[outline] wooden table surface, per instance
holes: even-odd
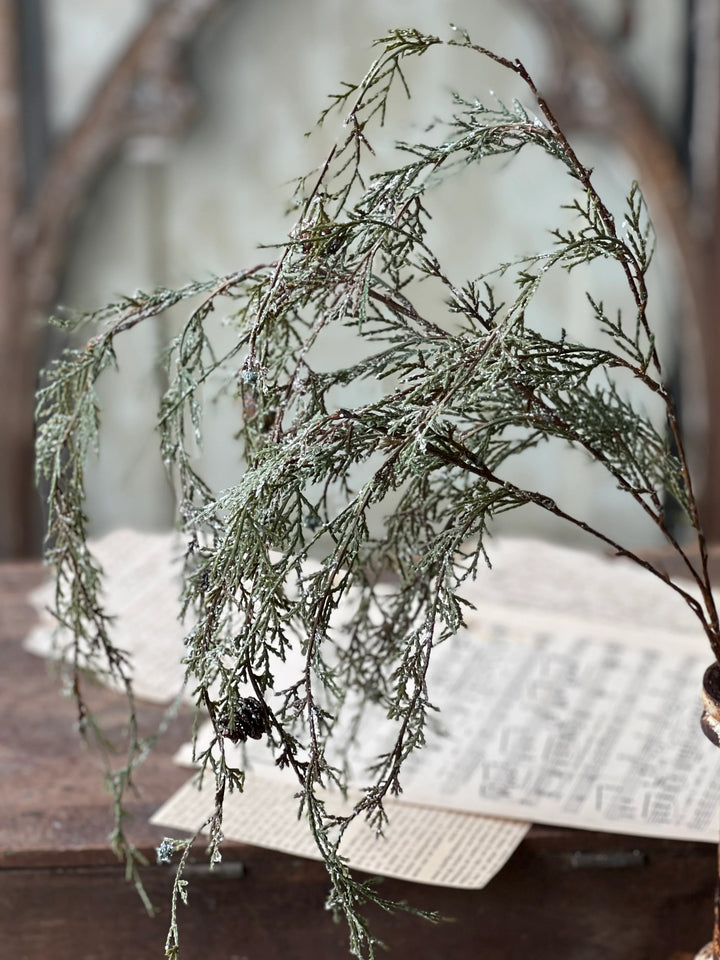
[[[112,819],[99,758],[83,745],[77,731],[73,702],[62,694],[59,677],[49,664],[22,649],[22,639],[35,620],[25,598],[27,590],[41,581],[43,572],[36,565],[0,566],[0,641],[2,653],[0,683],[0,866],[17,868],[37,865],[111,863],[114,859],[107,842]],[[162,838],[162,831],[148,824],[148,817],[170,794],[188,779],[188,770],[177,767],[171,760],[172,751],[188,738],[188,711],[174,722],[152,763],[138,773],[139,796],[129,798],[128,808],[133,818],[130,830],[134,843],[148,849]],[[91,692],[93,703],[111,732],[121,730],[127,712],[123,698],[99,687]],[[150,731],[162,714],[162,708],[142,703],[139,710]]]
[[[98,759],[79,742],[73,708],[45,663],[22,649],[22,639],[35,620],[25,595],[44,575],[38,564],[0,565],[0,956],[17,960],[147,960],[164,957],[172,867],[147,866],[144,880],[159,915],[149,919],[107,845],[111,817]],[[535,826],[512,859],[484,891],[458,891],[387,880],[382,882],[386,895],[441,912],[453,920],[434,926],[405,915],[373,914],[373,930],[389,945],[392,960],[466,958],[506,960],[689,960],[711,935],[716,852],[711,844],[662,841]],[[190,905],[181,909],[181,956],[191,960],[339,960],[348,956],[346,932],[323,909],[328,884],[321,864],[255,848],[229,844],[220,870],[209,873],[199,848],[190,885]],[[137,780],[140,793],[129,802],[131,840],[151,858],[164,832],[148,824],[148,816],[189,777],[170,760],[175,749],[188,737],[189,712],[178,716]],[[110,726],[123,724],[123,698],[98,688],[95,705]],[[157,720],[162,708],[144,704],[141,713],[145,721]]]

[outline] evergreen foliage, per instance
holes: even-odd
[[[344,85],[322,117],[341,116],[344,132],[320,169],[297,182],[295,227],[265,263],[225,277],[126,299],[65,324],[95,330],[84,350],[69,350],[48,368],[38,396],[38,478],[48,486],[47,557],[56,570],[55,614],[73,636],[71,675],[82,730],[93,728],[81,679],[86,668],[121,681],[127,690],[131,718],[127,764],[109,775],[117,811],[116,845],[137,880],[136,858],[123,830],[122,799],[151,744],[135,730],[130,666],[114,642],[101,600],[102,573],[87,546],[84,504],[84,466],[99,442],[98,379],[115,366],[115,338],[180,302],[192,302],[191,316],[166,353],[168,384],[159,412],[160,451],[176,491],[178,525],[187,542],[183,603],[189,625],[185,651],[188,688],[214,724],[214,741],[197,759],[215,783],[217,806],[208,826],[212,859],[219,857],[224,795],[243,786],[243,773],[226,761],[225,740],[262,735],[279,765],[290,767],[297,778],[300,807],[328,867],[331,907],[347,919],[352,954],[373,957],[375,942],[361,911],[367,900],[391,909],[376,887],[352,877],[339,844],[348,822],[326,811],[323,788],[331,782],[344,789],[348,770],[333,748],[336,718],[368,701],[382,708],[395,735],[392,745],[368,773],[369,785],[349,818],[366,817],[381,831],[386,797],[401,792],[403,762],[423,744],[433,696],[425,681],[433,650],[463,625],[461,586],[487,559],[486,541],[494,516],[533,503],[654,572],[691,605],[717,654],[718,619],[709,585],[705,547],[676,416],[662,374],[649,321],[646,275],[653,251],[653,231],[639,187],[631,185],[621,230],[523,65],[477,46],[460,30],[446,43],[492,60],[524,81],[533,110],[518,102],[485,104],[456,96],[441,141],[397,144],[397,165],[366,176],[376,129],[388,119],[390,90],[405,86],[404,65],[445,41],[403,28],[378,41],[378,57],[361,83]],[[449,177],[488,158],[527,150],[539,150],[563,166],[572,181],[562,227],[553,230],[550,248],[457,285],[428,242],[426,197]],[[545,491],[511,483],[505,470],[514,457],[553,438],[598,462],[679,553],[703,601],[608,533],[569,513]],[[609,313],[598,299],[588,298],[601,346],[544,335],[532,326],[530,305],[549,272],[610,259],[622,271],[633,306],[628,315]],[[236,440],[247,467],[233,486],[217,492],[204,480],[196,448],[202,432],[202,389],[220,375],[241,412]],[[347,334],[349,363],[321,370],[312,358],[329,331],[340,326]],[[667,430],[659,431],[621,389],[631,379],[664,405]],[[697,538],[698,560],[685,551],[666,522],[665,498],[673,497]],[[291,687],[276,691],[272,665],[300,650],[303,665]],[[442,288],[447,316],[425,311],[416,295],[422,281]],[[229,349],[217,353],[214,324],[231,310],[234,339]],[[346,632],[339,632],[331,621],[341,599],[355,612]],[[160,854],[165,861],[179,848],[185,861],[189,841],[167,841]],[[167,956],[178,956],[177,918],[174,908]],[[513,277],[512,297],[498,300],[497,281]],[[347,387],[368,384],[365,403]],[[175,898],[186,896],[179,870]],[[368,521],[380,516],[381,534]]]

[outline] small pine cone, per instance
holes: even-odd
[[[255,698],[240,698],[234,717],[234,721],[231,727],[227,716],[220,717],[218,723],[218,729],[221,734],[235,743],[244,742],[249,738],[258,740],[262,738],[263,734],[269,731],[269,726],[265,709],[261,703]]]

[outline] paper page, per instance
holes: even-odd
[[[104,600],[106,612],[115,617],[112,630],[113,643],[131,655],[135,696],[152,702],[170,703],[183,688],[184,670],[182,663],[184,628],[179,621],[183,543],[175,534],[147,534],[122,528],[90,543],[92,551],[106,574]],[[29,598],[41,616],[39,622],[25,639],[24,646],[29,652],[42,656],[53,656],[62,651],[70,637],[61,631],[55,636],[56,622],[47,610],[53,600],[53,586],[48,582],[34,591]]]
[[[623,833],[717,842],[720,792],[720,752],[707,741],[699,728],[699,690],[708,658],[702,640],[693,635],[632,632],[553,616],[485,609],[480,620],[438,652],[430,683],[430,698],[440,709],[440,719],[447,735],[432,734],[424,751],[408,760],[402,779],[405,797],[416,802],[559,825]],[[363,748],[367,758],[388,749],[388,736],[379,724],[363,733]]]
[[[424,807],[388,800],[385,807],[390,821],[380,838],[363,820],[354,820],[343,839],[341,850],[352,868],[374,874],[441,886],[478,889],[484,887],[507,861],[529,829],[529,824]],[[305,819],[298,819],[297,785],[289,777],[271,780],[248,773],[243,794],[232,794],[225,799],[223,830],[225,839],[264,847],[317,860],[321,858]],[[152,823],[193,833],[214,809],[214,785],[206,780],[201,792],[191,780],[153,815]],[[337,799],[329,807],[335,813],[347,812],[350,806]]]
[[[584,551],[534,539],[501,537],[489,539],[486,545],[492,568],[480,565],[475,580],[464,584],[462,592],[478,606],[487,603],[512,609],[537,610],[604,623],[660,629],[665,632],[701,633],[698,621],[683,599],[663,581],[629,559]],[[700,594],[687,580],[683,585],[696,599]]]
[[[146,534],[123,528],[91,542],[90,547],[105,573],[103,602],[106,613],[113,617],[112,638],[116,646],[129,653],[135,696],[152,702],[171,703],[183,689],[185,672],[182,660],[184,653],[184,638],[192,623],[192,613],[188,614],[188,625],[180,621],[180,601],[183,558],[186,547],[177,533]],[[45,583],[30,594],[30,601],[38,612],[40,620],[23,641],[26,650],[40,656],[57,656],[71,639],[66,631],[56,631],[56,623],[48,610],[53,600],[52,583]],[[279,660],[275,660],[278,677],[289,669]],[[314,561],[306,561],[305,570],[315,569]]]

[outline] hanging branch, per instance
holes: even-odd
[[[159,411],[160,451],[176,489],[178,524],[188,543],[183,609],[192,622],[184,643],[187,684],[213,725],[211,743],[198,752],[201,774],[215,777],[216,808],[209,821],[212,855],[217,854],[225,795],[243,786],[243,771],[230,760],[224,741],[257,736],[298,781],[300,809],[328,868],[331,907],[347,919],[353,954],[374,957],[375,942],[361,911],[365,901],[391,908],[374,886],[351,877],[341,842],[349,823],[360,816],[382,831],[385,798],[401,791],[405,759],[424,745],[432,695],[427,676],[436,646],[454,635],[463,623],[462,585],[488,557],[486,542],[496,516],[532,504],[643,566],[664,581],[693,609],[716,657],[720,652],[718,618],[708,576],[706,547],[678,426],[652,332],[646,276],[653,252],[653,231],[639,187],[630,185],[621,228],[525,67],[473,44],[461,30],[447,43],[461,55],[488,57],[523,83],[531,106],[453,98],[452,114],[427,142],[398,143],[394,167],[367,174],[377,126],[391,117],[390,92],[410,88],[405,66],[443,42],[413,30],[396,30],[378,42],[378,57],[362,82],[343,87],[321,119],[341,115],[342,137],[317,171],[297,181],[297,221],[274,260],[222,278],[119,301],[81,320],[95,329],[84,351],[70,351],[48,369],[38,400],[38,474],[49,486],[48,558],[57,568],[57,619],[72,627],[75,670],[89,662],[124,680],[126,665],[116,649],[98,597],[102,577],[88,549],[83,511],[85,462],[100,438],[96,383],[115,364],[114,341],[173,305],[192,299],[193,312],[167,353],[168,387]],[[493,157],[511,157],[523,150],[541,151],[569,173],[568,195],[548,248],[459,283],[432,250],[426,230],[431,208],[448,178]],[[595,461],[664,537],[695,585],[699,596],[596,524],[568,510],[547,490],[520,486],[508,478],[513,459],[552,439]],[[630,297],[626,314],[587,295],[600,346],[538,332],[533,302],[549,274],[602,260],[614,263]],[[337,817],[326,808],[326,786],[347,787],[347,765],[336,740],[347,727],[362,731],[364,705],[374,703],[387,719],[389,745],[364,771],[369,784],[349,816]],[[203,401],[217,390],[235,397],[234,441],[245,462],[236,484],[217,492],[205,481],[196,447],[202,436]],[[695,538],[697,557],[672,533],[663,510],[667,496],[675,500]],[[664,422],[658,427],[626,394],[628,379],[664,409]],[[344,334],[343,362],[329,369],[315,360],[338,326]],[[421,293],[428,285],[443,293],[447,313],[429,312]],[[277,689],[276,666],[300,658],[293,683]],[[220,355],[215,348],[217,317],[236,334]],[[178,930],[173,920],[167,956],[177,956]]]

